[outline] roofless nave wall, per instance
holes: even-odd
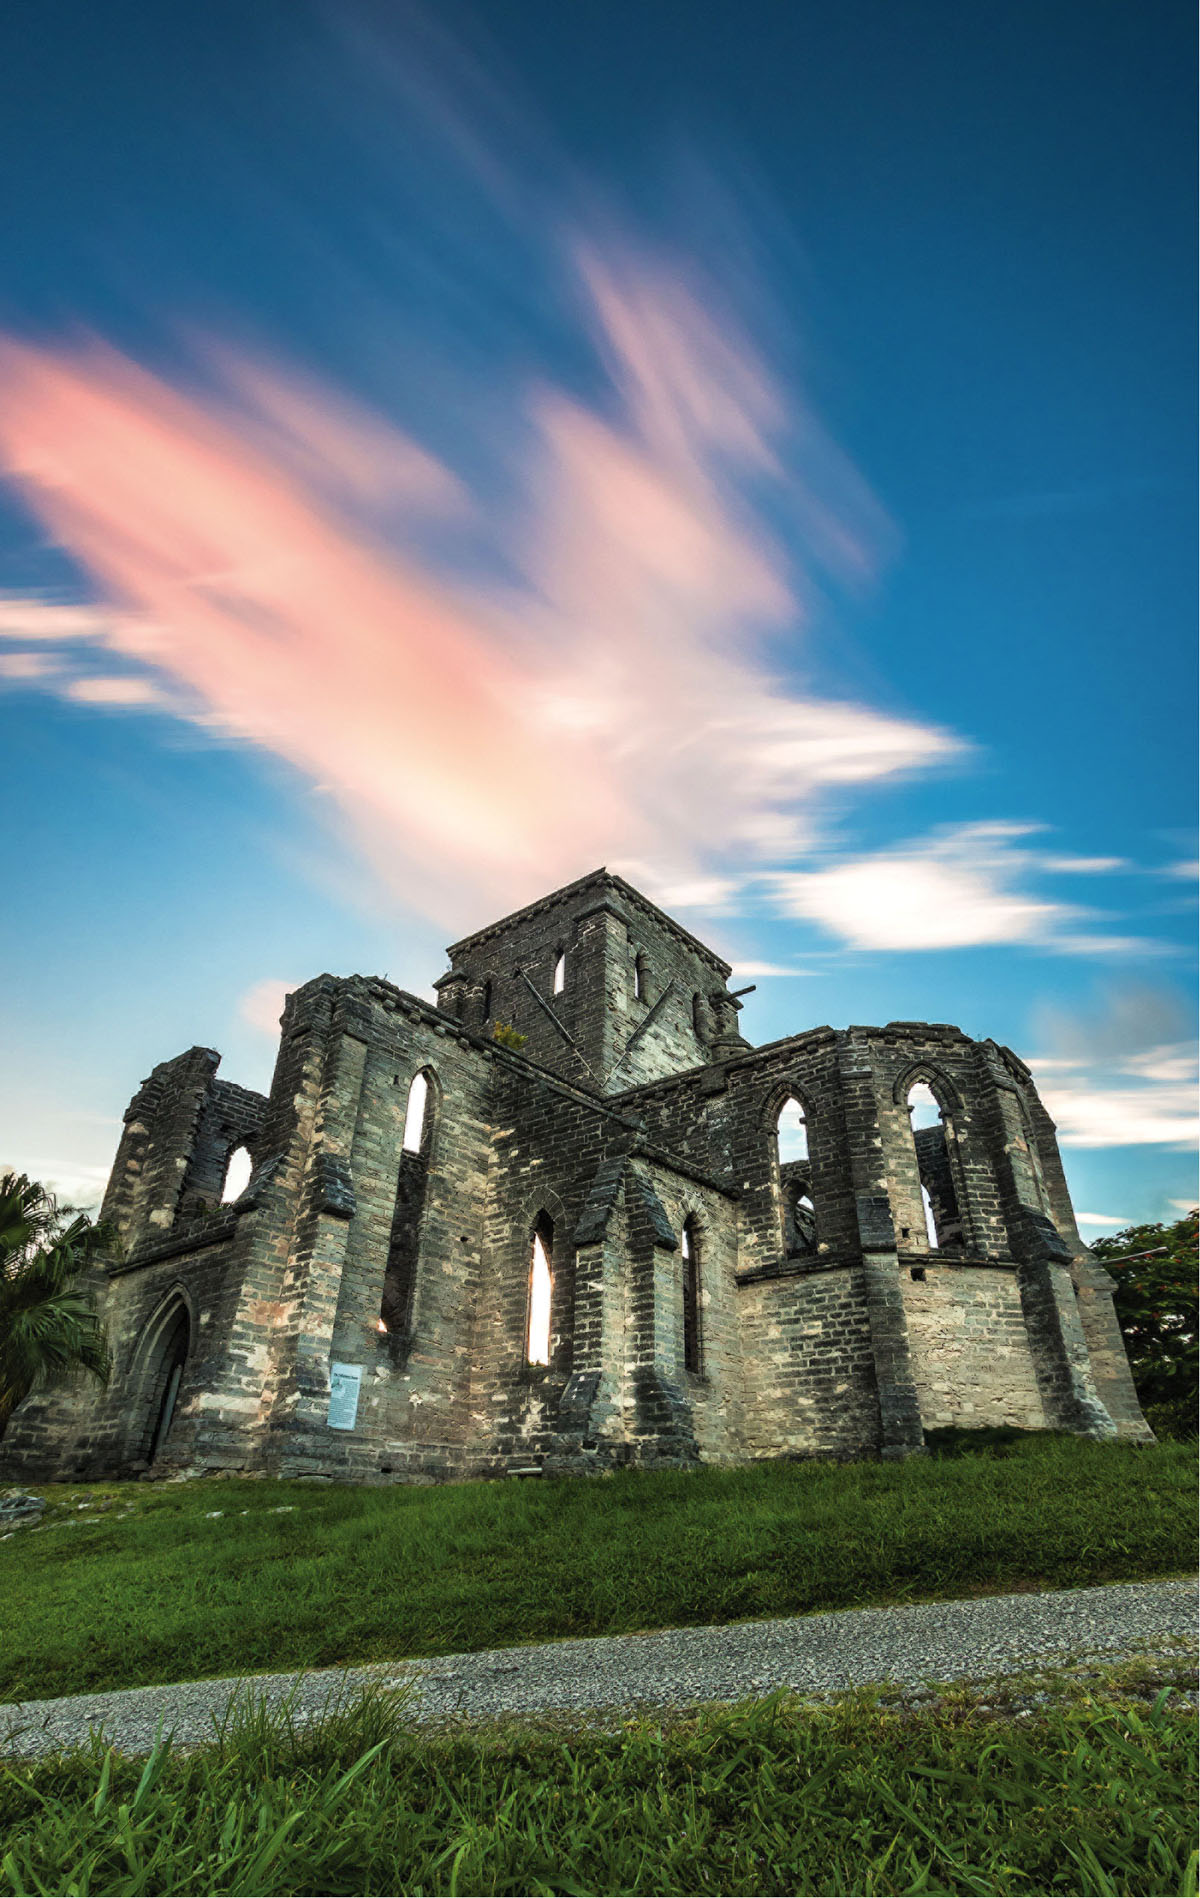
[[[96,1280],[117,1361],[110,1389],[34,1394],[14,1416],[3,1447],[6,1469],[25,1478],[240,1470],[385,1482],[798,1456],[901,1456],[920,1451],[929,1426],[1002,1424],[1148,1439],[1111,1306],[1112,1282],[1079,1240],[1051,1122],[1023,1063],[1009,1050],[933,1023],[812,1029],[756,1049],[740,1036],[728,965],[620,878],[602,869],[452,946],[435,1007],[374,978],[319,976],[287,998],[272,1089],[266,1098],[219,1079],[216,1053],[197,1047],[157,1067],[132,1100],[103,1208],[121,1240]],[[520,1052],[493,1039],[498,1021],[526,1037]]]

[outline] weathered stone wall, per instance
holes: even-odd
[[[171,1454],[187,1459],[206,1432],[208,1410],[237,1357],[233,1323],[248,1234],[239,1235],[239,1215],[219,1204],[228,1156],[235,1146],[257,1141],[267,1103],[262,1096],[216,1078],[219,1056],[210,1049],[195,1048],[156,1067],[131,1102],[102,1211],[118,1235],[110,1267],[92,1272],[90,1287],[109,1339],[114,1369],[107,1390],[86,1377],[30,1396],[11,1423],[2,1447],[6,1465],[41,1477],[62,1469],[80,1477],[146,1468],[161,1389],[153,1351],[158,1323],[183,1304],[188,1313],[192,1343],[178,1395],[171,1435]]]
[[[1115,1283],[1103,1266],[1089,1256],[1086,1260],[1076,1260],[1072,1269],[1080,1321],[1087,1347],[1090,1372],[1097,1394],[1121,1436],[1142,1442],[1153,1441],[1153,1434],[1141,1412],[1120,1329],[1113,1307]]]
[[[675,1384],[688,1411],[688,1424],[697,1455],[705,1462],[730,1463],[745,1457],[746,1401],[742,1294],[737,1281],[740,1206],[725,1193],[661,1164],[650,1164],[646,1172],[672,1232],[679,1238],[690,1219],[698,1253],[700,1370],[693,1372],[686,1368],[684,1346],[684,1261],[680,1244],[673,1250],[655,1249],[657,1356],[668,1379]]]
[[[848,1165],[850,1144],[845,1091],[839,1065],[840,1039],[828,1028],[821,1029],[727,1059],[719,1065],[652,1084],[618,1100],[620,1105],[644,1118],[649,1137],[727,1182],[741,1196],[740,1272],[779,1265],[785,1254],[784,1219],[776,1133],[780,1109],[791,1095],[804,1107],[808,1138],[811,1193],[816,1211],[819,1263],[858,1258],[858,1234]]]
[[[979,1077],[974,1044],[953,1027],[904,1022],[882,1028],[849,1030],[871,1072],[888,1194],[900,1254],[919,1257],[930,1252],[921,1192],[922,1180],[908,1099],[912,1086],[922,1082],[931,1089],[940,1106],[945,1147],[944,1169],[957,1207],[963,1254],[979,1258],[1009,1258],[1011,1254],[996,1183],[994,1142]]]
[[[186,1169],[177,1218],[189,1219],[221,1204],[230,1160],[236,1150],[245,1147],[254,1163],[259,1158],[260,1138],[266,1106],[265,1097],[221,1079],[211,1080],[197,1122]]]
[[[191,1163],[201,1123],[208,1111],[219,1057],[214,1050],[197,1047],[156,1067],[141,1086],[126,1112],[124,1131],[102,1208],[102,1217],[116,1227],[124,1248],[131,1250],[150,1237],[159,1236],[174,1226],[180,1211],[187,1171]]]
[[[880,1445],[879,1411],[870,1324],[861,1270],[830,1269],[754,1281],[739,1288],[739,1319],[747,1386],[745,1450],[752,1457],[785,1455],[852,1457],[869,1454]]]
[[[116,1351],[110,1391],[82,1385],[32,1397],[16,1414],[3,1448],[5,1468],[20,1476],[144,1471],[186,1311],[190,1342],[170,1430],[154,1456],[154,1472],[240,1470],[382,1481],[795,1455],[905,1455],[921,1450],[923,1425],[1000,1422],[1147,1438],[1111,1307],[1111,1283],[1078,1240],[1054,1134],[1026,1067],[1010,1051],[933,1023],[814,1030],[753,1050],[739,1039],[724,964],[622,881],[601,872],[455,946],[436,1009],[380,980],[320,976],[288,997],[272,1088],[266,1099],[217,1078],[217,1054],[199,1047],[157,1067],[131,1102],[104,1209],[120,1238],[95,1287]],[[535,1221],[548,1243],[553,1283],[549,1363],[530,1364],[527,1349]],[[686,1361],[682,1232],[690,1219],[699,1262],[698,1365]],[[331,1365],[360,1367],[363,1381],[354,1429],[330,1425]],[[776,1124],[790,1096],[804,1111],[809,1159],[780,1167]],[[803,1251],[789,1234],[786,1194],[801,1179],[814,1204],[814,1246]],[[404,1151],[406,1108],[418,1073],[430,1090],[421,1150]],[[250,1183],[234,1205],[220,1204],[230,1152],[243,1144],[254,1162]],[[942,1122],[914,1136],[907,1093],[918,1080],[934,1089]],[[929,1247],[921,1196],[923,1177],[937,1210],[941,1246]],[[497,1018],[529,1035],[520,1054],[493,1042]],[[567,980],[552,993],[560,954]]]
[[[500,1019],[527,1037],[524,1052],[534,1061],[572,1081],[608,1092],[621,1091],[653,1076],[704,1063],[720,1027],[710,996],[724,992],[730,968],[618,878],[601,872],[451,947],[452,970],[438,983],[439,998],[466,1026],[490,1033],[489,1024]],[[564,987],[554,994],[555,965],[564,958]]]
[[[421,1015],[377,1005],[371,1016],[372,1042],[366,1057],[349,1157],[357,1211],[348,1226],[332,1346],[335,1360],[364,1364],[363,1430],[369,1442],[463,1444],[467,1437],[471,1334],[479,1278],[489,1125],[489,1064],[479,1051]],[[421,1161],[427,1175],[414,1212],[418,1228],[407,1340],[378,1331],[402,1173],[412,1179],[414,1156],[402,1154],[402,1140],[409,1089],[418,1071],[429,1079],[428,1151]]]
[[[578,1292],[580,1223],[603,1165],[614,1174],[613,1190],[593,1212],[584,1270],[588,1288],[597,1263],[591,1249],[607,1254],[623,1243],[622,1164],[637,1133],[632,1121],[549,1075],[539,1075],[513,1061],[494,1063],[494,1106],[483,1266],[473,1357],[472,1401],[481,1452],[495,1467],[545,1458],[596,1459],[601,1445],[619,1433],[616,1421],[620,1319],[610,1286]],[[526,1362],[534,1225],[541,1214],[553,1227],[550,1255],[553,1283],[549,1364],[543,1367]],[[574,1390],[563,1408],[575,1368],[578,1328],[583,1371],[604,1377],[604,1390]]]
[[[163,1389],[152,1351],[155,1322],[183,1303],[188,1311],[192,1345],[180,1387],[171,1439],[172,1455],[189,1462],[212,1392],[227,1373],[236,1296],[236,1232],[227,1225],[210,1241],[182,1250],[167,1245],[147,1250],[145,1264],[110,1276],[98,1272],[93,1282],[96,1302],[110,1342],[114,1367],[108,1389],[84,1376],[49,1391],[37,1391],[17,1410],[1,1445],[5,1467],[39,1481],[59,1475],[93,1479],[116,1473],[136,1474],[148,1467],[151,1435]]]
[[[1045,1428],[1045,1417],[1022,1312],[1015,1270],[937,1263],[931,1258],[928,1265],[899,1268],[921,1421],[926,1428],[954,1425],[965,1427],[1008,1425],[1026,1429]]]

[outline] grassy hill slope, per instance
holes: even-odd
[[[273,1671],[980,1592],[1083,1585],[1192,1571],[1196,1538],[1196,1444],[1142,1447],[1042,1435],[970,1444],[949,1432],[929,1457],[896,1464],[773,1463],[732,1470],[624,1474],[600,1481],[470,1483],[436,1488],[327,1487],[238,1479],[181,1484],[50,1487],[46,1518],[0,1544],[0,1697],[18,1699],[247,1672]]]

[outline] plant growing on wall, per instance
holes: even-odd
[[[82,1370],[107,1383],[111,1361],[105,1335],[82,1281],[95,1249],[109,1237],[106,1228],[70,1208],[60,1208],[46,1188],[22,1175],[7,1173],[0,1180],[0,1437],[17,1405],[36,1387]]]
[[[492,1039],[500,1045],[519,1052],[526,1044],[527,1036],[518,1032],[509,1025],[498,1021],[493,1025]]]

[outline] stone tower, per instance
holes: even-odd
[[[741,1037],[728,965],[622,879],[602,869],[451,946],[435,1007],[376,978],[319,976],[288,997],[271,1094],[262,1097],[219,1078],[217,1054],[199,1047],[158,1066],[132,1099],[103,1209],[120,1237],[95,1279],[117,1358],[112,1385],[35,1394],[15,1413],[2,1449],[5,1470],[25,1478],[238,1470],[389,1481],[787,1456],[902,1456],[921,1451],[929,1427],[997,1423],[1148,1440],[1111,1305],[1112,1281],[1079,1240],[1051,1121],[1022,1062],[1009,1050],[938,1023],[810,1029],[755,1049]],[[797,1150],[782,1156],[776,1133],[784,1108],[798,1131]],[[914,1089],[937,1101],[931,1125],[913,1125]],[[494,1039],[498,1023],[525,1037],[519,1048]],[[238,1155],[247,1156],[248,1182],[230,1186]]]
[[[607,1096],[706,1063],[746,1046],[735,1028],[740,1002],[726,989],[731,967],[616,875],[587,877],[449,947],[452,969],[435,983],[441,1007],[456,1019],[487,1031],[499,1020],[525,1035],[527,1055],[542,1067]]]

